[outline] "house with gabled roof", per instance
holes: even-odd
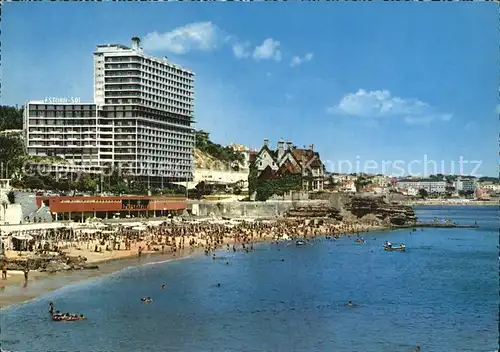
[[[265,139],[262,148],[257,152],[250,153],[250,162],[251,168],[257,170],[257,178],[260,180],[271,180],[290,175],[301,175],[302,190],[309,191],[316,191],[323,190],[324,184],[325,167],[320,158],[319,153],[314,151],[314,145],[304,149],[298,148],[290,141],[286,142],[282,139],[277,142],[277,148],[273,150],[269,144],[269,139]]]

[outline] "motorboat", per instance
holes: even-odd
[[[385,244],[384,246],[384,250],[389,251],[399,251],[404,252],[406,248],[405,244],[401,244],[400,246],[394,247],[395,246]]]
[[[303,240],[297,240],[296,243],[297,246],[306,245],[306,242]]]

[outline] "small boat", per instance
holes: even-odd
[[[302,240],[297,240],[296,243],[297,246],[304,245],[306,245],[306,242]]]
[[[388,245],[384,245],[384,250],[389,251],[399,251],[404,252],[406,248],[407,247],[403,244],[397,247],[390,246]]]
[[[148,297],[145,297],[141,298],[141,301],[145,303],[151,303],[153,302],[152,298]]]
[[[66,321],[77,321],[86,320],[86,319],[83,315],[69,314],[54,314],[56,315],[52,315],[52,320],[55,321],[59,322]]]

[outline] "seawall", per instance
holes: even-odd
[[[237,201],[233,202],[224,202],[197,200],[188,201],[187,209],[194,215],[202,217],[209,216],[242,217],[268,217],[281,216],[288,210],[295,207],[305,206],[315,204],[329,204],[329,202],[324,200],[291,201],[275,200],[270,200],[263,202],[258,201],[250,202]]]

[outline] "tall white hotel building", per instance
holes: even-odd
[[[143,54],[139,38],[133,37],[131,48],[117,44],[98,45],[94,57],[94,103],[81,103],[74,98],[47,99],[43,102],[31,101],[25,105],[24,128],[28,155],[60,156],[76,164],[120,168],[125,173],[150,182],[175,182],[192,180],[193,176],[194,120],[194,73],[169,62],[166,58],[158,58]]]

